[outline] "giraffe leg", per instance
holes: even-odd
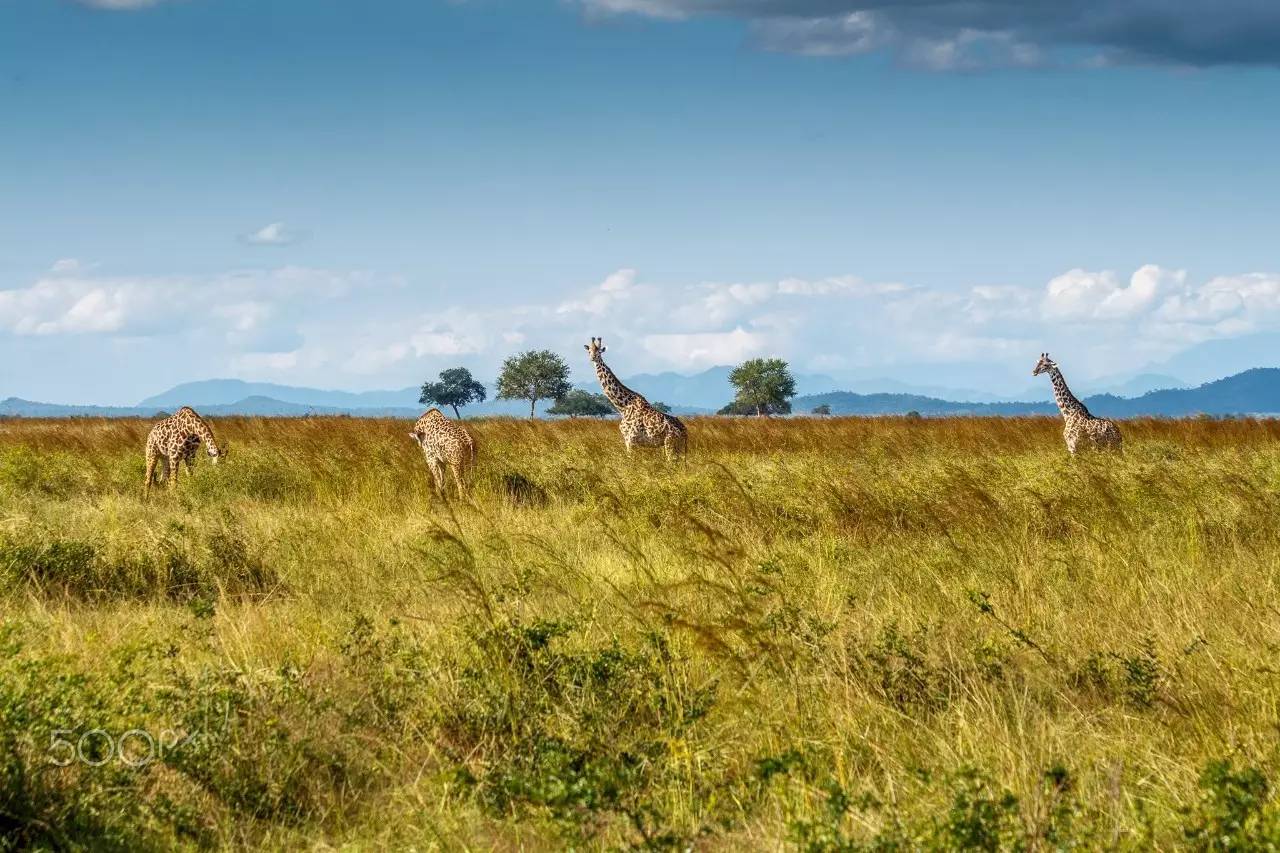
[[[148,451],[146,458],[146,468],[144,482],[144,493],[149,493],[154,481],[158,458],[156,454]]]
[[[446,497],[446,483],[445,478],[444,465],[442,461],[438,459],[432,459],[430,465],[434,486],[434,491],[437,496]]]
[[[619,423],[620,434],[623,439],[625,451],[630,455],[633,449],[634,436],[628,416],[624,414],[623,420]]]
[[[437,477],[436,479],[435,461],[433,457],[429,454],[424,446],[423,451],[423,458],[426,463],[432,479],[432,483],[433,495],[437,490],[436,483]]]
[[[447,501],[449,497],[449,466],[444,460],[440,460],[437,464],[437,480],[438,492],[441,497]]]
[[[168,460],[168,471],[169,481],[168,485],[171,491],[176,490],[179,477],[179,470],[181,462],[180,457],[172,456]]]
[[[450,465],[450,469],[456,488],[459,499],[465,498],[465,488],[462,475],[462,466],[460,462],[455,461]]]

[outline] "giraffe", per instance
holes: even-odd
[[[418,419],[410,436],[421,448],[432,474],[436,493],[446,497],[445,467],[449,467],[459,498],[465,494],[464,475],[474,467],[477,454],[476,443],[465,427],[449,419],[436,408],[431,408]]]
[[[1116,424],[1109,419],[1093,416],[1082,402],[1073,395],[1056,363],[1045,352],[1041,356],[1033,371],[1033,377],[1048,372],[1053,386],[1055,400],[1064,418],[1064,437],[1068,451],[1074,455],[1080,447],[1092,447],[1096,449],[1122,449],[1122,436]]]
[[[156,479],[157,463],[163,463],[162,478],[168,477],[170,489],[176,489],[180,463],[185,463],[190,474],[194,472],[195,453],[203,440],[212,464],[216,464],[227,455],[227,448],[218,446],[208,425],[191,407],[183,406],[175,414],[156,423],[149,434],[146,445],[146,468],[144,490],[149,491]]]
[[[641,395],[623,385],[603,360],[602,356],[606,349],[601,338],[592,337],[590,344],[584,346],[593,364],[604,394],[622,416],[620,426],[626,450],[629,454],[636,447],[663,447],[669,460],[682,455],[687,451],[688,440],[686,426],[677,418],[657,410]]]

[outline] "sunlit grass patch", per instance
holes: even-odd
[[[468,421],[482,451],[473,487],[465,499],[436,497],[420,454],[396,420],[231,418],[211,421],[231,456],[142,495],[143,421],[6,421],[0,428],[0,845],[122,848],[332,846],[892,849],[1200,848],[1275,839],[1280,705],[1280,427],[1269,421],[1128,421],[1125,454],[1067,457],[1056,419],[690,419],[690,456],[673,464],[644,451],[627,456],[612,422]],[[144,737],[131,731],[184,744],[134,768]]]

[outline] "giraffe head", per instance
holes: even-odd
[[[209,456],[211,464],[217,464],[229,455],[229,447],[225,445],[220,446],[216,446],[212,444],[208,444],[206,448],[207,455]]]
[[[584,345],[584,349],[588,352],[589,358],[593,361],[597,360],[606,350],[602,337],[592,337],[590,344]]]
[[[1047,353],[1042,354],[1033,371],[1032,375],[1036,376],[1056,368],[1056,363],[1051,359]]]

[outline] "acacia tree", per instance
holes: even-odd
[[[730,373],[729,380],[737,391],[732,408],[738,412],[754,411],[757,416],[769,414],[789,413],[791,409],[789,399],[795,395],[795,381],[786,362],[776,358],[766,359],[752,359],[745,362]]]
[[[579,416],[594,417],[606,416],[613,414],[614,410],[605,395],[593,393],[580,389],[573,389],[562,398],[556,401],[555,405],[547,410],[547,414],[556,415],[566,415],[572,419]]]
[[[453,410],[456,418],[461,419],[459,408],[473,402],[484,402],[487,394],[485,387],[474,378],[468,369],[460,367],[443,370],[439,375],[439,382],[425,382],[421,389],[420,403],[428,405],[450,406]]]
[[[530,401],[530,419],[536,415],[536,402],[541,399],[561,399],[571,390],[568,365],[560,356],[548,349],[521,353],[505,359],[497,385],[497,398],[502,399],[520,399]]]

